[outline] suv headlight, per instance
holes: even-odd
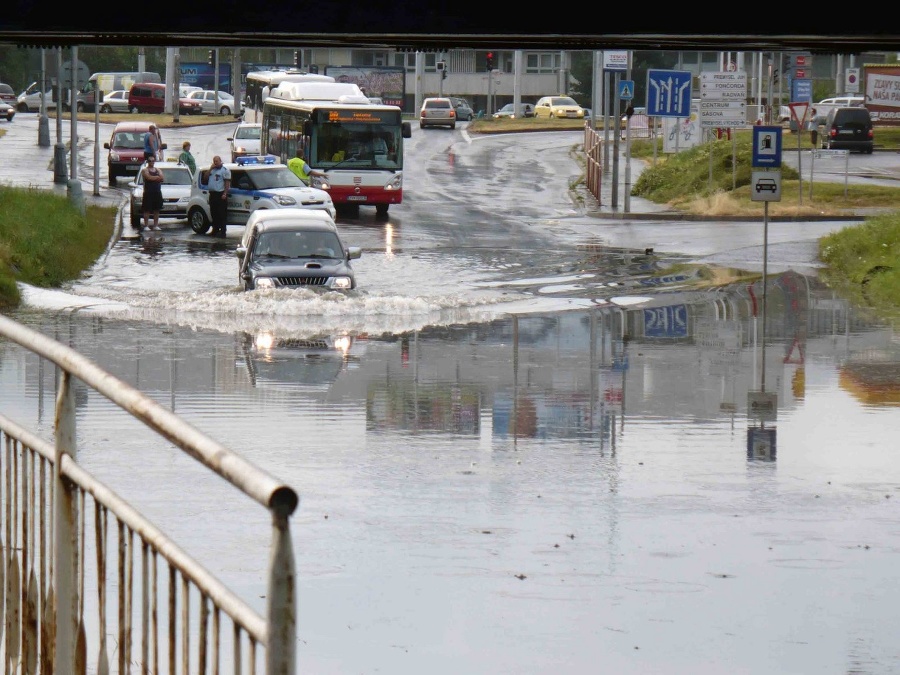
[[[332,288],[339,290],[348,290],[352,287],[352,283],[350,277],[346,276],[339,276],[333,278]]]
[[[258,277],[255,281],[255,288],[260,289],[266,289],[275,288],[276,284],[274,279],[269,277]]]

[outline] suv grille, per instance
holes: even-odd
[[[321,286],[325,285],[327,281],[327,277],[278,277],[279,284],[282,286]]]

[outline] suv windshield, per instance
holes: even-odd
[[[258,257],[267,256],[285,258],[313,258],[317,257],[328,258],[340,257],[342,248],[336,233],[323,231],[305,231],[303,232],[269,232],[261,234],[254,248],[254,255]]]

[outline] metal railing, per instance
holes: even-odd
[[[602,135],[587,122],[584,131],[584,140],[583,144],[586,163],[586,186],[588,190],[597,200],[598,204],[602,203],[601,200],[601,185],[603,161],[602,154],[602,147],[603,139]]]
[[[294,490],[205,435],[133,387],[106,372],[72,349],[0,314],[0,337],[18,344],[59,367],[53,445],[0,413],[0,550],[0,605],[5,609],[0,627],[3,673],[99,673],[183,673],[256,672],[261,661],[266,675],[295,674],[297,620],[295,567],[289,521],[299,502]],[[266,617],[261,616],[119,496],[77,463],[74,379],[90,387],[269,510],[272,526],[266,596]],[[116,553],[115,579],[107,557],[114,545]],[[96,591],[96,601],[88,601],[87,586]],[[96,579],[88,579],[87,567],[95,567]],[[231,632],[223,624],[223,616],[231,620]],[[110,513],[116,521],[112,529],[107,525]],[[93,518],[87,518],[91,496]],[[223,645],[230,646],[230,654],[223,654]]]

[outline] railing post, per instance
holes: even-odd
[[[56,407],[56,452],[54,490],[55,496],[54,530],[55,534],[54,548],[55,552],[54,577],[56,606],[56,641],[54,657],[54,673],[74,673],[76,648],[78,595],[77,595],[76,560],[77,543],[76,488],[63,477],[61,468],[65,454],[75,458],[77,454],[76,449],[75,397],[71,373],[62,371]]]
[[[271,549],[267,598],[268,643],[266,654],[266,675],[296,675],[296,635],[297,617],[295,564],[290,529],[289,511],[276,507],[272,509],[273,525],[273,535]]]

